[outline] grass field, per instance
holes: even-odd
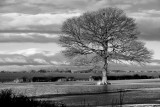
[[[110,81],[111,85],[103,86],[101,86],[93,85],[97,83],[95,82],[83,81],[79,81],[59,82],[53,82],[23,83],[0,83],[0,89],[12,89],[16,94],[22,93],[29,96],[37,96],[38,99],[43,100],[47,100],[51,101],[52,100],[61,101],[68,105],[77,105],[83,103],[85,99],[86,104],[105,105],[111,104],[113,99],[118,99],[119,95],[118,91],[123,90],[125,93],[125,104],[147,104],[151,103],[152,104],[156,103],[157,104],[159,103],[160,95],[160,79],[144,79],[142,80],[114,80]]]

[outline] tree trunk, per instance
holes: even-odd
[[[107,57],[104,61],[104,66],[102,72],[102,84],[105,85],[109,82],[106,81],[108,81],[107,79],[108,73],[108,64]]]
[[[107,71],[104,69],[103,68],[102,75],[102,84],[105,85],[107,84]]]

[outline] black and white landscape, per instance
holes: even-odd
[[[10,104],[15,104],[15,106],[19,107],[21,101],[28,107],[69,107],[73,106],[80,107],[90,107],[94,106],[99,107],[118,106],[122,107],[139,106],[150,106],[158,105],[160,100],[159,94],[160,90],[159,80],[160,76],[160,4],[160,0],[0,0],[0,83],[0,106],[7,103],[6,107],[10,106]],[[19,96],[16,94],[24,94]],[[7,97],[11,100],[6,100]],[[25,100],[18,100],[23,98]]]

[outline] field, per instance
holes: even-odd
[[[38,96],[35,98],[42,100],[56,100],[61,101],[68,105],[71,107],[71,105],[76,105],[78,106],[84,103],[85,100],[85,104],[102,105],[100,106],[110,105],[114,102],[113,101],[118,99],[120,94],[119,95],[119,91],[123,91],[125,93],[124,102],[126,104],[159,104],[160,94],[160,79],[144,79],[142,80],[116,80],[110,81],[111,85],[103,86],[101,86],[93,85],[97,83],[95,82],[80,81],[60,82],[53,82],[23,83],[1,83],[0,85],[0,89],[13,89],[16,94],[21,93],[25,94],[29,96]]]
[[[0,85],[0,89],[12,89],[16,91],[14,92],[22,93],[31,96],[47,95],[56,94],[76,94],[93,93],[110,92],[115,92],[118,90],[123,90],[127,91],[134,90],[141,90],[147,88],[160,88],[160,79],[144,79],[140,80],[114,80],[110,81],[111,85],[104,86],[98,85],[94,85],[97,83],[95,82],[84,81],[80,81],[58,82],[40,82],[22,83],[1,83]]]

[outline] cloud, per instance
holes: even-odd
[[[50,64],[47,62],[43,59],[33,59],[34,61],[39,63],[46,64]]]
[[[160,0],[0,0],[0,35],[1,39],[0,40],[1,46],[5,46],[3,47],[6,48],[6,46],[1,44],[8,43],[12,43],[8,45],[16,44],[12,48],[16,49],[18,45],[24,45],[21,43],[29,43],[34,46],[29,47],[34,47],[35,43],[45,45],[41,43],[58,43],[58,36],[61,32],[61,26],[64,21],[69,18],[73,17],[78,16],[87,11],[91,11],[107,7],[117,7],[125,10],[128,16],[135,18],[139,28],[140,32],[141,32],[140,39],[146,41],[160,41],[160,6],[159,8]],[[0,52],[0,65],[38,65],[66,64],[70,61],[64,57],[60,52],[56,54],[51,51],[42,50],[33,48],[29,49],[14,51],[10,51],[11,49],[5,52]],[[58,47],[53,47],[54,50],[58,50]],[[153,65],[157,65],[157,62],[154,62]],[[44,47],[39,45],[36,47]],[[52,47],[51,44],[47,46]]]
[[[129,16],[135,18],[136,20],[136,22],[139,28],[139,30],[141,33],[140,38],[144,40],[155,41],[160,41],[160,23],[159,25],[160,21],[160,11],[154,10],[142,10],[137,12],[131,13],[130,12]]]
[[[3,13],[9,13],[7,12],[12,13],[16,12],[21,13],[36,13],[41,11],[42,10],[38,7],[33,5],[26,2],[26,0],[1,0],[0,5],[0,12]]]
[[[39,69],[43,66],[45,66],[47,68],[49,66],[51,67],[52,65],[52,71],[53,70],[55,66],[54,65],[61,67],[64,65],[69,68],[71,68],[73,65],[72,60],[65,58],[63,54],[61,52],[57,53],[54,53],[50,51],[48,51],[37,49],[24,49],[26,50],[22,50],[11,52],[0,52],[0,70],[7,70],[12,71],[21,70],[22,65],[23,66],[23,70],[34,69],[38,67],[39,67]],[[141,69],[149,70],[151,68],[153,69],[159,67],[160,63],[160,61],[158,60],[152,60],[152,63],[149,64],[145,66],[140,66],[124,64],[112,63],[110,63],[110,68],[113,69],[131,70],[143,70]],[[11,69],[12,67],[16,69]],[[77,66],[76,69],[78,68]],[[86,68],[87,70],[87,67]]]
[[[27,60],[25,56],[21,55],[11,54],[1,53],[0,56],[0,65],[23,65],[31,63],[31,61]]]
[[[8,2],[8,0],[4,0],[1,4],[0,11],[2,13],[24,13],[29,14],[46,13],[60,13],[64,12],[62,13],[67,12],[67,13],[72,11],[83,11],[89,9],[87,8],[91,8],[97,7],[97,3],[99,7],[100,5],[99,4],[105,5],[101,2],[105,3],[109,0],[66,0],[48,0],[35,0],[37,1],[29,0],[14,0],[14,2]]]
[[[97,9],[106,7],[110,6],[114,6],[118,5],[121,7],[123,7],[119,5],[129,5],[146,4],[144,5],[151,3],[158,2],[158,0],[53,0],[33,0],[13,0],[9,1],[7,0],[3,0],[2,2],[1,0],[1,5],[0,12],[8,13],[6,12],[12,13],[10,12],[15,13],[13,12],[22,13],[34,14],[41,13],[60,13],[78,11],[84,12],[85,11]]]
[[[122,3],[127,4],[132,4],[136,5],[137,4],[146,4],[152,2],[156,2],[158,0],[112,0],[113,3],[120,3],[124,4]]]
[[[49,51],[38,49],[32,48],[30,49],[21,50],[10,52],[0,52],[0,65],[57,65],[57,64],[59,65],[64,64],[62,65],[67,64],[65,65],[69,64],[69,60],[64,57],[61,52],[59,53],[55,53],[51,51]]]
[[[18,30],[10,29],[12,30],[8,29],[4,30],[0,30],[0,33],[10,33],[10,34],[14,33],[12,34],[17,33],[35,33],[48,34],[60,34],[61,33],[59,28],[56,29],[55,27],[57,26],[53,26],[53,30],[52,27],[48,26],[29,26],[30,29],[22,30]]]
[[[47,37],[40,35],[40,33],[51,34],[57,34],[61,32],[61,26],[64,21],[69,18],[81,15],[84,12],[88,11],[95,10],[106,7],[116,7],[121,8],[126,10],[127,14],[129,14],[131,17],[136,18],[136,22],[137,22],[141,32],[142,32],[141,38],[144,39],[148,40],[150,39],[155,40],[160,38],[158,36],[160,28],[157,22],[159,22],[160,18],[159,19],[160,16],[159,11],[155,9],[149,10],[144,10],[145,6],[143,5],[148,5],[157,3],[158,5],[158,0],[102,0],[53,0],[44,0],[35,0],[37,1],[29,0],[2,0],[4,1],[0,1],[1,6],[0,7],[0,20],[1,18],[0,25],[0,37],[2,34],[2,40],[1,38],[0,43],[18,42],[23,43],[21,42],[43,43],[54,42],[56,43],[58,41],[57,38],[53,38]],[[5,35],[9,35],[6,33],[9,33],[14,36],[4,37]],[[26,36],[24,37],[19,33],[26,33]],[[29,33],[35,33],[32,37]],[[149,35],[153,35],[155,37],[150,38],[151,36]],[[138,5],[139,7],[136,6]],[[149,26],[146,25],[151,25]]]
[[[33,48],[29,48],[31,49],[20,50],[12,52],[9,53],[12,54],[17,54],[25,56],[32,56],[36,54],[36,55],[39,54],[46,56],[52,56],[56,53],[54,53],[50,51],[46,51],[39,49]]]
[[[109,7],[117,7],[125,10],[129,16],[135,18],[141,33],[140,38],[141,39],[145,40],[158,41],[160,40],[160,27],[159,23],[160,21],[159,0],[53,0],[17,0],[1,0],[0,3],[0,37],[1,35],[0,43],[52,43],[50,42],[57,43],[58,41],[58,37],[52,37],[52,35],[56,35],[61,33],[61,26],[64,21],[69,18],[81,15],[83,12],[95,10],[102,8]]]
[[[4,14],[0,14],[0,20],[1,18],[0,25],[0,37],[1,35],[0,43],[20,43],[24,42],[41,43],[47,43],[52,42],[57,43],[58,41],[58,36],[61,32],[61,24],[68,18],[81,15],[78,13],[72,13],[68,14],[64,13],[60,14],[38,14],[34,15],[30,14],[10,13],[6,13]]]
[[[47,34],[43,33],[0,33],[0,38],[1,36],[0,43],[58,43],[59,39],[59,35],[58,37],[59,34],[49,34],[45,33]]]
[[[55,25],[61,25],[63,22],[64,21],[68,18],[75,17],[75,16],[79,16],[81,14],[77,13],[72,13],[68,14],[64,13],[60,14],[36,14],[36,15],[15,13],[4,13],[6,14],[1,14],[0,16],[1,20],[1,24],[0,22],[1,28],[0,28],[1,30],[8,29],[13,29],[26,30],[30,28],[27,26],[38,26],[53,25],[57,26]]]
[[[95,1],[97,0],[66,0],[68,1],[64,0],[44,0],[46,1],[42,0],[35,0],[37,1],[29,0],[14,0],[14,2],[10,2],[9,4],[8,0],[4,0],[1,4],[0,12],[5,12],[3,13],[10,12],[27,13],[33,14],[37,13],[36,14],[40,12],[42,13],[49,12],[54,12],[52,13],[57,12],[55,13],[60,12],[66,12],[71,11],[82,8],[86,8],[90,3],[90,2]]]

